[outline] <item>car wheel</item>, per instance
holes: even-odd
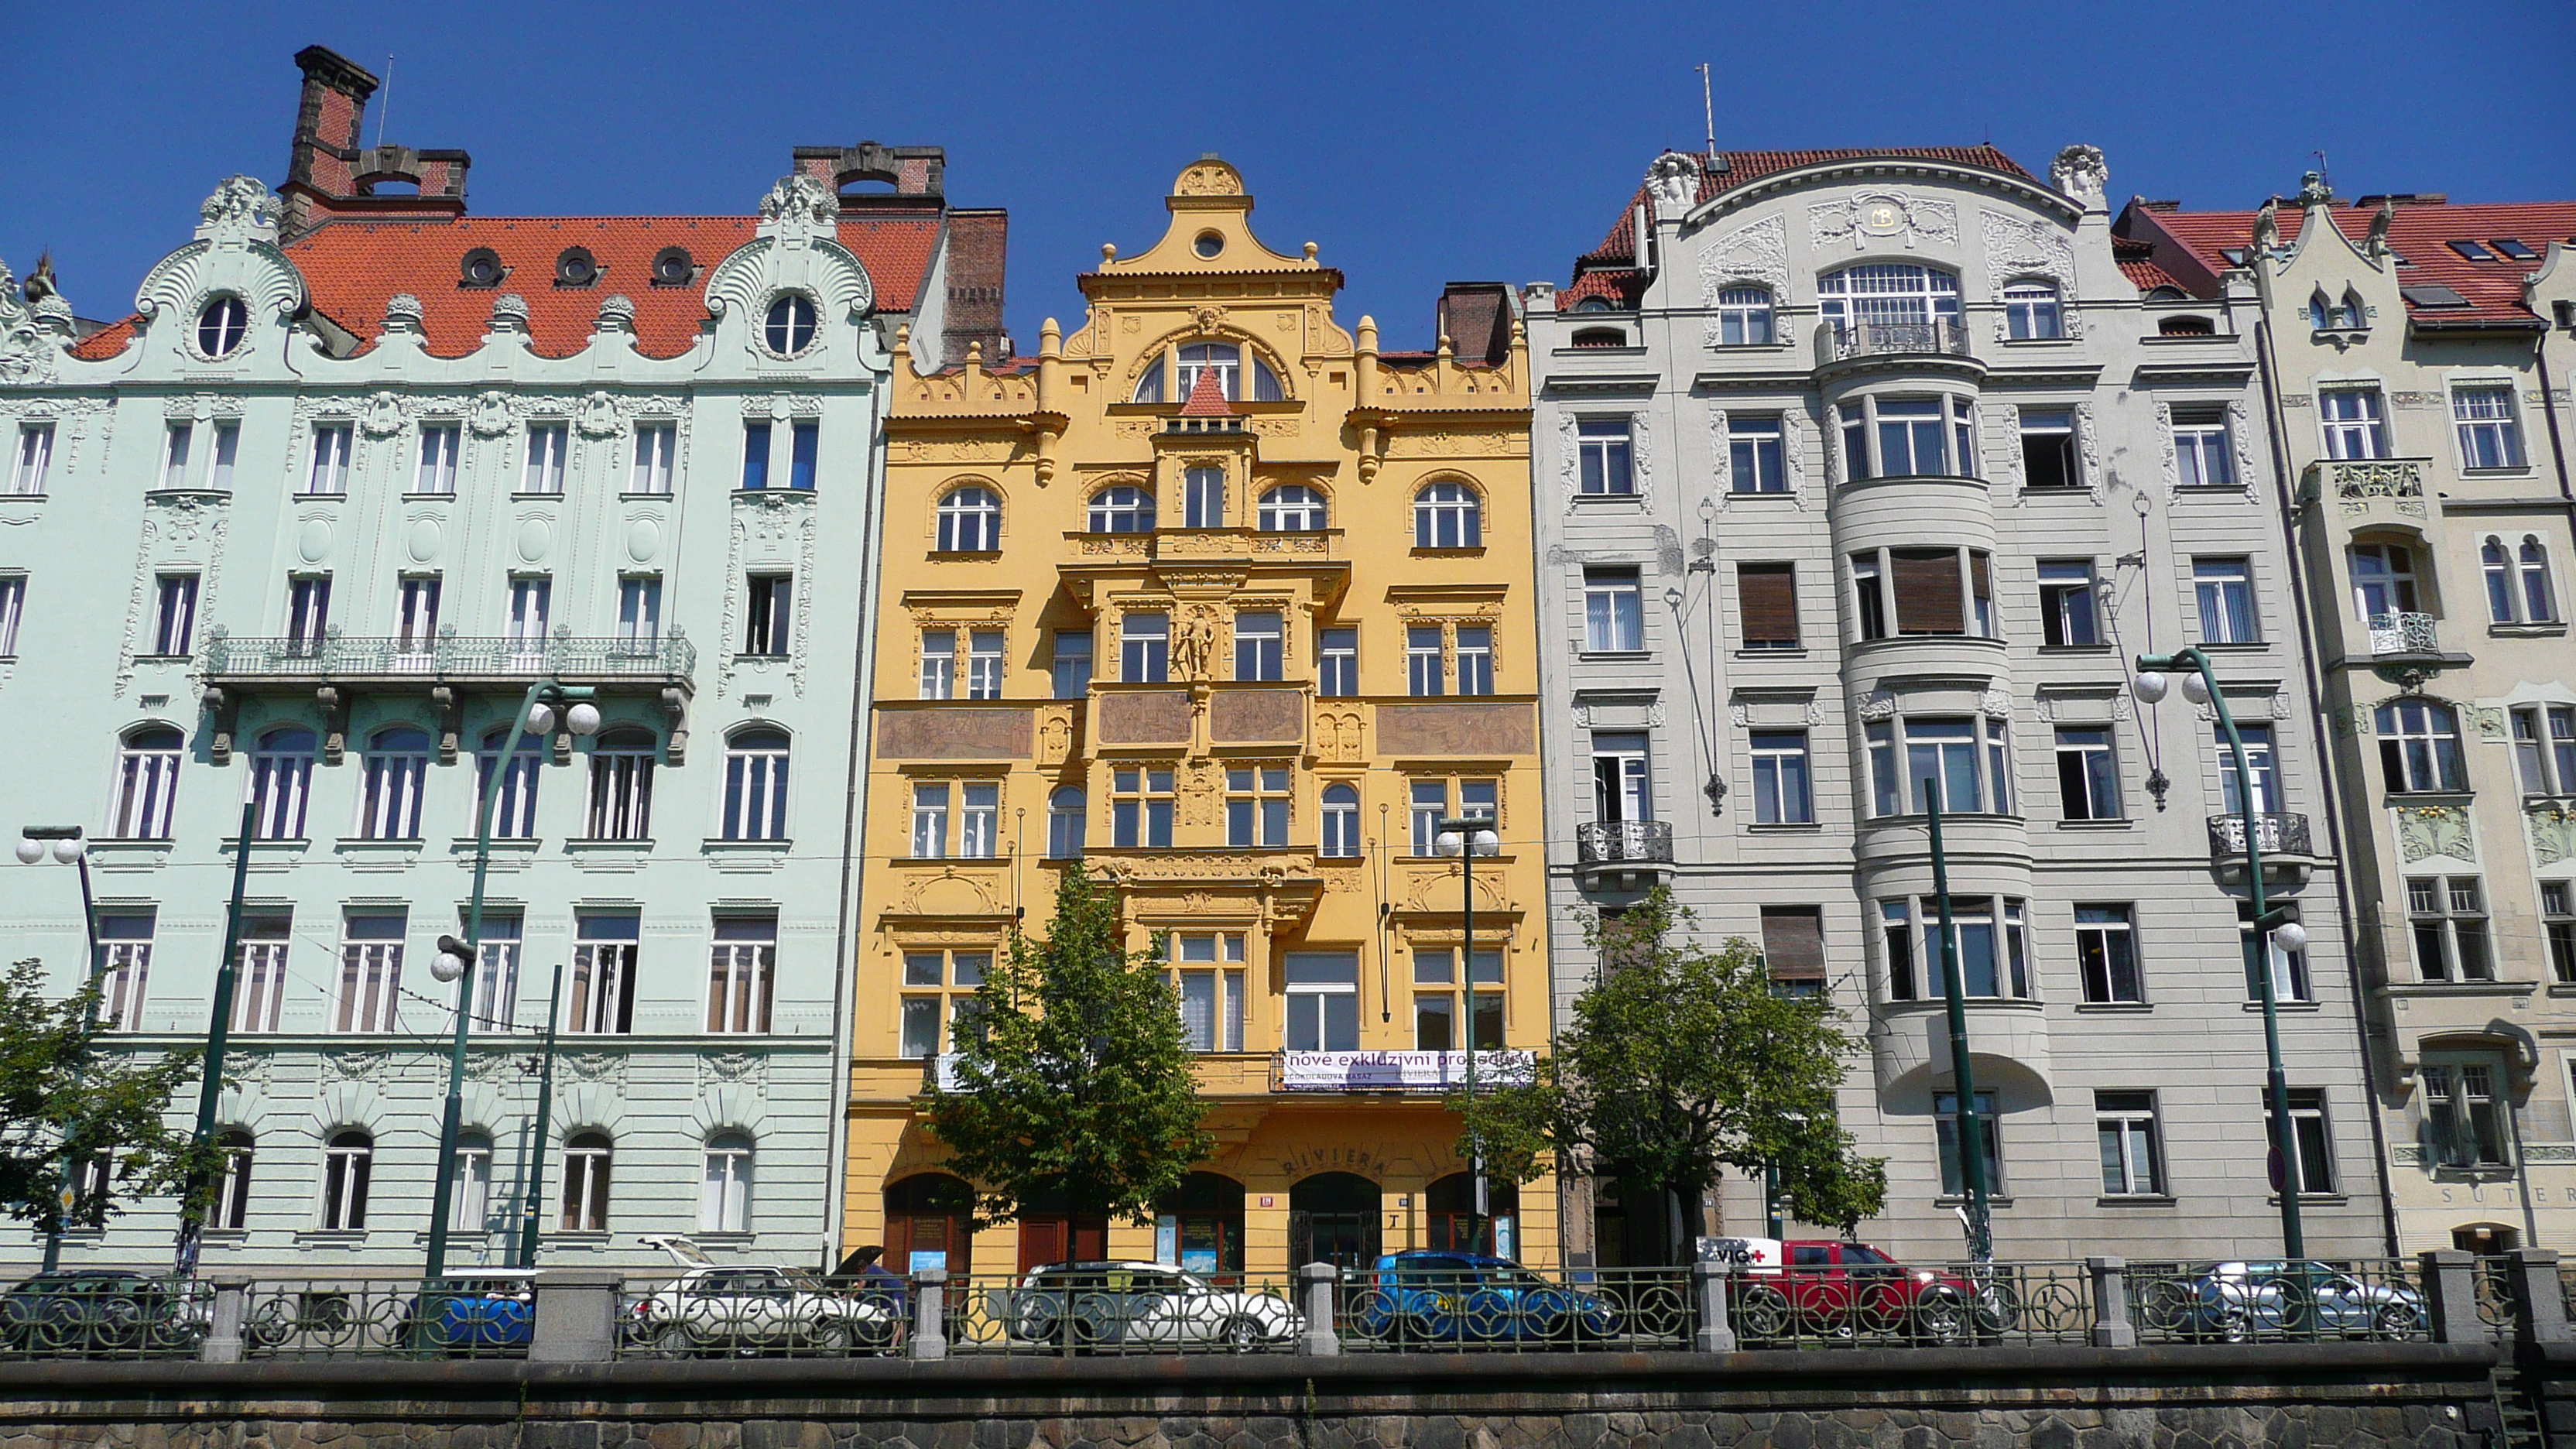
[[[2414,1311],[2402,1305],[2392,1305],[2379,1308],[2373,1319],[2373,1327],[2377,1336],[2386,1339],[2403,1339],[2411,1335],[2418,1325],[2418,1317]]]
[[[1735,1306],[1738,1331],[1747,1339],[1758,1341],[1780,1338],[1788,1333],[1792,1325],[1792,1309],[1787,1297],[1776,1287],[1765,1283],[1746,1287]]]
[[[821,1356],[847,1356],[853,1347],[854,1337],[850,1327],[846,1322],[834,1321],[819,1325],[812,1331],[810,1338],[813,1349]]]
[[[2215,1335],[2226,1343],[2246,1343],[2254,1337],[2251,1318],[2241,1311],[2231,1311],[2222,1315]]]
[[[1260,1325],[1250,1318],[1238,1316],[1227,1320],[1220,1328],[1219,1340],[1226,1349],[1235,1353],[1247,1353],[1259,1351],[1265,1345],[1266,1337]]]
[[[1927,1297],[1917,1304],[1914,1317],[1917,1338],[1943,1344],[1954,1343],[1965,1335],[1967,1313],[1955,1295],[1944,1293]]]
[[[666,1359],[680,1359],[692,1357],[697,1347],[688,1329],[682,1325],[672,1324],[661,1329],[652,1339],[654,1356]]]

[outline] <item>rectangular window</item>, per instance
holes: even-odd
[[[1757,824],[1814,824],[1808,733],[1804,730],[1755,730],[1749,735],[1754,787],[1755,819]]]
[[[2078,458],[2074,414],[2067,409],[2039,410],[2025,409],[2020,412],[2020,439],[2026,487],[2035,488],[2081,488],[2085,483]]]
[[[1889,556],[1898,633],[1905,635],[1957,635],[1965,633],[1965,608],[1958,549],[1890,549]]]
[[[9,492],[21,496],[40,496],[46,492],[55,435],[54,425],[50,423],[22,424],[18,434],[18,444],[10,477]]]
[[[2322,1089],[2289,1089],[2286,1093],[2289,1106],[2292,1141],[2296,1156],[2296,1179],[2303,1194],[2331,1194],[2336,1191],[2331,1144]],[[2267,1095],[2264,1112],[2267,1126],[2267,1140],[2278,1141]]]
[[[1957,1128],[1958,1099],[1956,1093],[1938,1093],[1933,1100],[1943,1196],[1961,1196],[1966,1191],[1962,1173]],[[1993,1093],[1977,1092],[1970,1112],[1976,1124],[1987,1193],[2000,1196],[2003,1186],[1999,1125]]]
[[[1174,807],[1174,773],[1171,769],[1123,768],[1112,771],[1112,808],[1113,844],[1120,848],[1170,848]]]
[[[967,781],[962,784],[962,809],[959,822],[959,857],[973,859],[989,859],[998,855],[999,798],[1000,784],[993,781]]]
[[[1853,554],[1850,559],[1855,615],[1859,636],[1862,641],[1880,640],[1889,637],[1888,615],[1879,557],[1876,552]]]
[[[514,1028],[523,942],[523,919],[518,914],[487,912],[483,918],[474,981],[474,1031],[505,1032]]]
[[[785,734],[758,728],[735,733],[726,752],[721,838],[740,841],[785,841],[790,746]]]
[[[229,491],[233,485],[238,450],[239,424],[227,421],[215,423],[213,430],[213,444],[207,485],[214,490]]]
[[[911,856],[917,859],[941,859],[947,855],[948,829],[952,786],[948,783],[917,782],[913,788]]]
[[[462,428],[454,423],[428,423],[421,426],[415,475],[411,492],[421,495],[451,495],[455,493]]]
[[[2553,982],[2562,985],[2576,985],[2576,885],[2564,880],[2541,882],[2539,888],[2540,907]]]
[[[530,494],[559,495],[563,492],[569,441],[569,426],[562,422],[537,422],[528,426],[526,442],[527,448],[520,491]]]
[[[975,630],[968,634],[968,699],[997,700],[1003,696],[1006,667],[1006,634],[998,630]]]
[[[709,990],[705,1029],[712,1034],[766,1033],[771,1030],[778,921],[774,915],[715,918],[710,960]]]
[[[2246,768],[2253,778],[2253,810],[2258,816],[2283,812],[2283,790],[2274,743],[2274,730],[2269,724],[2246,724],[2238,726],[2238,738],[2244,747]],[[2244,777],[2238,772],[2234,748],[2230,746],[2223,731],[2213,726],[2213,744],[2221,779],[2222,810],[2230,816],[2240,815],[2246,807]]]
[[[2095,571],[2092,559],[2040,562],[2038,572],[2044,643],[2052,647],[2097,647],[2102,643],[2098,621]]]
[[[1186,1048],[1201,1053],[1243,1051],[1245,938],[1238,933],[1176,935],[1166,940],[1165,948],[1176,969],[1168,977],[1178,994]]]
[[[1289,839],[1291,771],[1285,766],[1228,767],[1226,808],[1230,846],[1234,848],[1285,848]]]
[[[26,580],[25,575],[0,575],[0,658],[14,658],[18,652],[18,636],[23,614]]]
[[[1604,824],[1651,821],[1655,818],[1652,806],[1649,761],[1649,736],[1641,732],[1616,732],[1594,731],[1590,736],[1595,798],[1594,802],[1595,820]]]
[[[93,969],[101,993],[98,1009],[98,1023],[106,1031],[139,1031],[140,1015],[146,996],[156,915],[148,910],[139,912],[102,913],[96,918],[97,955]]]
[[[1938,782],[1941,808],[1946,812],[1973,813],[1985,810],[1977,761],[1976,724],[1969,719],[1929,719],[1909,717],[1905,722],[1907,780],[1918,797],[1914,802],[1917,813],[1928,811],[1932,802],[1924,793],[1928,782]]]
[[[551,578],[546,576],[528,575],[511,578],[506,632],[514,656],[522,657],[541,654],[549,632],[551,596]]]
[[[1643,650],[1642,625],[1642,595],[1639,571],[1634,568],[1587,568],[1584,573],[1586,633],[1586,649],[1595,652],[1634,652]]]
[[[676,423],[639,423],[635,430],[635,447],[628,491],[641,495],[669,495],[673,488],[677,433]]]
[[[621,647],[630,652],[646,651],[658,643],[661,581],[658,575],[623,576],[620,581],[618,640]]]
[[[2317,401],[2329,459],[2363,460],[2389,457],[2380,394],[2376,389],[2348,388],[2319,389]]]
[[[1410,830],[1410,853],[1420,858],[1435,855],[1438,823],[1448,815],[1448,783],[1445,779],[1412,781],[1409,788]]]
[[[237,1032],[275,1032],[278,1028],[283,997],[287,982],[288,949],[291,943],[291,918],[283,915],[246,915],[243,921],[239,960],[236,964],[236,991],[231,1029]]]
[[[442,581],[435,575],[405,577],[399,581],[397,604],[396,639],[398,652],[407,655],[426,655],[435,648]]]
[[[2506,1105],[2498,1097],[2496,1065],[2491,1060],[2427,1064],[2421,1068],[2423,1107],[2436,1165],[2444,1168],[2466,1170],[2508,1167]]]
[[[1964,997],[2027,999],[2030,993],[2028,957],[2024,932],[2024,902],[2003,897],[2000,939],[1996,926],[1996,900],[1987,896],[1952,896],[1951,922]],[[1919,903],[1922,966],[1927,998],[1944,996],[1946,976],[1940,941],[1938,899],[1926,897]]]
[[[157,577],[153,654],[164,657],[177,657],[191,654],[199,591],[200,575],[191,572],[162,574]]]
[[[1634,494],[1631,460],[1630,422],[1625,419],[1595,419],[1578,421],[1578,444],[1581,493],[1590,496],[1618,496]]]
[[[1408,693],[1416,697],[1435,697],[1444,694],[1443,629],[1439,626],[1408,626],[1406,633]]]
[[[1246,611],[1236,613],[1234,623],[1235,679],[1244,682],[1278,682],[1284,678],[1284,615],[1274,611]]]
[[[2096,1119],[2103,1192],[2106,1196],[2156,1196],[2165,1193],[2153,1092],[2096,1091]]]
[[[815,420],[797,420],[791,424],[791,463],[789,486],[793,489],[810,491],[815,488],[819,455],[819,423]]]
[[[2188,488],[2229,488],[2237,486],[2230,427],[2224,407],[2192,408],[2176,407],[2171,415],[2180,486]]]
[[[407,917],[401,913],[363,914],[352,912],[345,917],[341,953],[341,966],[333,1018],[333,1030],[344,1033],[381,1033],[396,1030],[401,986],[400,975]]]
[[[1494,693],[1493,652],[1493,632],[1490,627],[1461,625],[1456,630],[1456,655],[1457,693],[1463,696],[1485,696]]]
[[[922,631],[919,679],[919,697],[926,700],[947,700],[955,697],[955,658],[957,631],[950,629],[930,629]]]
[[[1319,636],[1319,693],[1323,698],[1356,697],[1359,693],[1358,629],[1350,627],[1321,629]]]
[[[2076,906],[2075,948],[2086,1003],[2092,1004],[2139,1004],[2143,1002],[2142,980],[2136,951],[2131,907],[2124,905]]]
[[[1917,971],[1914,956],[1914,938],[1909,903],[1903,899],[1881,902],[1882,933],[1887,979],[1888,998],[1893,1001],[1917,1000]]]
[[[1060,700],[1076,700],[1086,698],[1093,678],[1094,660],[1094,636],[1090,630],[1056,630],[1052,636],[1051,671],[1053,697]]]
[[[193,422],[181,421],[168,424],[160,486],[165,489],[185,488],[194,435]]]
[[[312,451],[309,466],[300,491],[307,495],[339,495],[344,493],[353,449],[353,425],[347,423],[315,424],[311,436]]]
[[[1878,475],[1883,477],[1936,476],[1948,473],[1943,427],[1944,407],[1940,398],[1877,398],[1874,409],[1877,423]]]
[[[412,840],[420,838],[421,813],[428,766],[428,735],[423,731],[403,729],[384,732],[364,754],[355,834],[365,840]]]
[[[744,490],[761,490],[768,486],[772,431],[771,424],[766,421],[751,421],[744,424],[743,466],[740,487]]]
[[[1359,1043],[1358,957],[1351,953],[1290,953],[1285,960],[1286,994],[1285,1048],[1294,1051],[1356,1051]]]
[[[1783,428],[1779,416],[1727,416],[1731,492],[1742,494],[1781,493],[1787,492],[1783,452]]]
[[[786,657],[789,652],[793,576],[782,574],[752,574],[747,577],[743,654],[754,657]]]
[[[2418,967],[2423,980],[2476,982],[2496,979],[2481,880],[2475,877],[2441,878],[2412,878],[2407,881],[2407,908]]]
[[[1420,988],[1455,986],[1458,952],[1449,948],[1416,948],[1413,952],[1415,992],[1415,1032],[1418,1050],[1452,1051],[1468,1047],[1480,1052],[1502,1049],[1505,1043],[1506,1009],[1505,968],[1501,952],[1480,949],[1473,953],[1471,1042],[1461,1043],[1454,1028],[1465,1004],[1462,994],[1448,989],[1426,990]]]
[[[1745,563],[1737,566],[1741,647],[1746,650],[1796,650],[1801,643],[1793,563]]]
[[[1168,683],[1169,647],[1169,618],[1163,613],[1128,613],[1121,616],[1121,681],[1129,683]]]
[[[1499,781],[1468,779],[1458,782],[1458,810],[1460,818],[1498,821]]]
[[[2201,557],[2193,559],[2193,578],[2201,638],[2204,644],[2241,644],[2261,642],[2248,558],[2217,558]]]
[[[641,917],[633,913],[578,912],[565,1031],[588,1034],[626,1034],[632,1031]]]
[[[2056,762],[2061,794],[2061,818],[2069,821],[2124,819],[2118,776],[2113,730],[2106,726],[2060,726],[2055,731]]]
[[[290,579],[288,594],[287,631],[291,650],[300,654],[317,654],[322,646],[329,620],[331,581],[328,576],[307,576]]]
[[[1776,995],[1807,997],[1824,995],[1827,983],[1820,908],[1811,906],[1763,906],[1760,917],[1765,965]]]
[[[2526,466],[2511,384],[2482,384],[2457,387],[2451,395],[2462,466],[2466,468],[2518,468]]]
[[[2304,951],[2288,951],[2267,935],[2261,943],[2268,951],[2275,1000],[2282,1002],[2307,1002],[2313,999]],[[2240,945],[2248,1002],[2258,1002],[2261,996],[2261,982],[2258,976],[2258,942],[2252,927],[2250,902],[2239,901],[2238,906]]]

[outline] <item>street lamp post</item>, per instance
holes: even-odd
[[[1926,809],[1940,945],[1937,959],[1942,974],[1955,1097],[1954,1128],[1964,1200],[1963,1220],[1970,1260],[1982,1272],[1992,1260],[1991,1185],[1986,1172],[1984,1124],[1975,1107],[1976,1090],[1956,932],[1953,921],[1941,824],[1941,789],[1938,777],[1926,776],[1921,783]]]
[[[480,933],[491,840],[491,819],[500,792],[515,767],[521,742],[528,736],[550,734],[559,708],[567,730],[586,737],[600,728],[600,712],[589,701],[594,691],[545,679],[529,687],[483,791],[478,811],[474,871],[464,939],[442,935],[431,969],[436,980],[456,983],[458,994],[424,1276],[433,1280],[444,1276],[452,1203],[456,1145],[461,1128],[461,1096],[473,1002],[473,971],[479,959]],[[540,1166],[530,1192],[542,1181],[542,1141],[534,1146]]]
[[[1471,1233],[1477,1250],[1484,1250],[1489,1214],[1488,1186],[1472,1113],[1477,1091],[1477,1065],[1475,1035],[1476,1007],[1473,861],[1476,856],[1493,856],[1499,853],[1499,838],[1491,819],[1483,817],[1441,817],[1434,826],[1434,847],[1439,855],[1459,857],[1462,870],[1462,980],[1464,1015],[1462,1039],[1465,1047],[1465,1090],[1470,1109],[1469,1126],[1473,1191]]]
[[[96,986],[105,964],[98,950],[97,926],[83,826],[25,826],[15,854],[22,863],[34,865],[50,856],[55,862],[76,865],[82,893],[85,941],[88,949],[87,983]],[[54,1227],[46,1236],[41,1271],[51,1274],[59,1265],[62,1231],[59,1213],[68,1212],[74,1200],[77,1171],[67,1140],[57,1171],[58,1214]],[[84,1035],[96,1029],[98,1003],[93,995],[85,1012]]]
[[[2272,1124],[2271,1175],[2278,1196],[2285,1256],[2294,1261],[2305,1260],[2298,1194],[2303,1177],[2288,1104],[2281,1049],[2274,972],[2266,938],[2286,951],[2300,950],[2308,939],[2295,902],[2270,910],[2260,856],[2255,782],[2238,728],[2205,652],[2190,646],[2172,655],[2138,655],[2133,691],[2140,700],[2151,705],[2163,699],[2173,685],[2167,674],[2180,672],[2182,693],[2193,703],[2209,705],[2228,744],[2238,781],[2238,804],[2253,924],[2255,967],[2267,1049],[2267,1100]]]

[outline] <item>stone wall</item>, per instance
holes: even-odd
[[[2487,1345],[2387,1344],[1803,1352],[1789,1353],[1202,1359],[781,1360],[563,1365],[508,1363],[0,1364],[0,1449],[605,1449],[1543,1449],[2141,1449],[2482,1449],[2495,1422]]]

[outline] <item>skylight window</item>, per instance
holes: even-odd
[[[2491,253],[2478,241],[2462,239],[2449,241],[2447,245],[2464,258],[2474,261],[2494,261],[2499,259]]]
[[[2220,255],[2232,266],[2245,266],[2248,253],[2246,248],[2226,248],[2221,250]]]
[[[2539,259],[2539,254],[2517,238],[2491,238],[2489,244],[2495,251],[2510,259],[2518,261],[2534,261]]]
[[[2424,308],[2462,308],[2470,305],[2467,299],[2450,287],[2436,284],[2402,286],[2401,293],[2410,304]]]

